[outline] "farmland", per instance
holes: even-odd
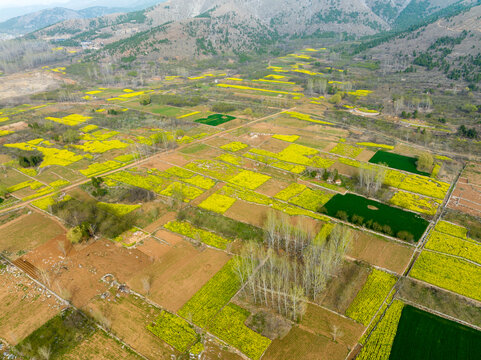
[[[139,359],[326,359],[331,360],[400,358],[400,348],[419,348],[421,335],[410,340],[408,327],[417,324],[430,336],[429,345],[451,336],[447,353],[458,351],[464,360],[479,335],[474,329],[480,307],[469,301],[480,301],[481,247],[476,227],[465,225],[460,214],[447,212],[467,208],[466,200],[478,180],[475,166],[462,170],[465,159],[432,146],[434,135],[430,133],[416,143],[421,130],[409,134],[401,120],[386,114],[378,101],[383,92],[371,83],[371,70],[340,62],[337,51],[318,44],[288,54],[270,55],[267,62],[229,64],[204,62],[157,68],[159,74],[135,83],[133,74],[114,81],[85,84],[77,70],[84,64],[54,64],[42,70],[73,82],[63,88],[32,96],[28,104],[0,107],[0,297],[0,339],[16,358],[85,359],[89,357]],[[467,323],[459,332],[469,334],[469,344],[463,345],[445,318]],[[438,335],[428,330],[440,323],[444,332]],[[442,306],[432,299],[448,293]],[[422,157],[433,161],[422,171]],[[135,65],[125,62],[118,72]],[[394,136],[394,129],[403,130],[403,136]],[[468,350],[455,350],[456,343]]]

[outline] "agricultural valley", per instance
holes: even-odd
[[[122,15],[98,8],[91,18],[53,19],[29,32],[24,18],[14,20],[23,27],[19,38],[0,41],[0,359],[106,359],[299,360],[480,359],[481,343],[481,5],[475,1],[355,1],[351,13],[347,2],[314,1],[310,8],[285,0],[281,12],[269,1],[170,1]]]

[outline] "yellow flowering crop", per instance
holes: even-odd
[[[390,203],[401,207],[406,209],[425,214],[433,216],[436,212],[442,201],[437,199],[427,198],[414,194],[406,192],[399,191],[390,199]]]
[[[236,199],[220,194],[214,193],[200,204],[199,207],[222,214],[226,211],[235,203]]]
[[[248,147],[248,145],[238,141],[234,142],[232,142],[222,146],[220,147],[224,150],[227,150],[232,152],[236,152],[244,149]]]
[[[237,175],[229,180],[230,183],[252,190],[256,189],[270,179],[271,177],[266,175],[247,170],[243,170]]]
[[[376,143],[368,142],[358,142],[360,143],[356,143],[356,145],[367,147],[372,147],[385,149],[389,150],[393,150],[394,148],[394,146],[390,145]]]
[[[48,117],[45,119],[50,120],[64,125],[71,126],[76,126],[87,121],[88,120],[92,118],[90,117],[77,114],[72,114],[62,118]]]
[[[286,111],[285,114],[289,115],[294,118],[296,118],[300,120],[326,125],[334,125],[334,124],[329,122],[313,119],[312,119],[310,115],[306,114],[304,114],[292,111]]]
[[[176,118],[180,119],[196,115],[200,113],[200,111],[195,111],[193,112],[179,116]]]
[[[272,136],[273,138],[281,140],[288,142],[293,142],[300,138],[299,137],[298,135],[288,135],[276,134]]]
[[[303,96],[303,94],[301,93],[287,92],[285,91],[271,90],[259,88],[250,87],[238,85],[224,84],[217,84],[218,87],[229,88],[244,90],[248,90],[264,92],[272,93],[289,95],[298,96]]]
[[[366,282],[346,311],[346,315],[359,322],[367,326],[375,314],[391,291],[397,280],[395,276],[376,269],[373,269]]]

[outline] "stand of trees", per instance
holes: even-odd
[[[374,168],[361,168],[359,171],[359,179],[358,177],[360,187],[369,197],[377,193],[381,188],[384,182],[385,174],[385,170],[379,166]]]
[[[288,215],[280,216],[270,212],[265,225],[265,238],[262,244],[250,242],[242,250],[240,255],[237,259],[236,271],[243,285],[242,294],[255,303],[269,307],[294,321],[299,321],[304,313],[307,300],[316,300],[325,288],[328,281],[341,264],[343,256],[353,235],[345,226],[339,225],[334,226],[330,234],[322,237],[316,237],[306,224],[291,225]]]

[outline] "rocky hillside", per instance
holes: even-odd
[[[203,54],[207,55],[227,51],[235,52],[258,48],[281,37],[310,35],[320,32],[340,32],[358,35],[368,35],[395,28],[400,20],[415,9],[421,9],[424,17],[443,9],[468,0],[435,0],[431,1],[419,0],[170,0],[143,11],[119,15],[109,15],[90,20],[76,19],[59,23],[41,30],[31,36],[56,41],[63,40],[65,45],[77,46],[84,42],[92,43],[94,48],[103,49],[113,56],[127,53],[146,54],[157,51],[168,57],[174,55],[179,57]]]
[[[434,22],[408,33],[404,33],[368,50],[364,53],[385,64],[389,64],[387,70],[393,71],[404,71],[409,72],[426,70],[442,73],[452,80],[464,80],[469,83],[475,84],[481,82],[481,4],[449,17],[441,18]]]

